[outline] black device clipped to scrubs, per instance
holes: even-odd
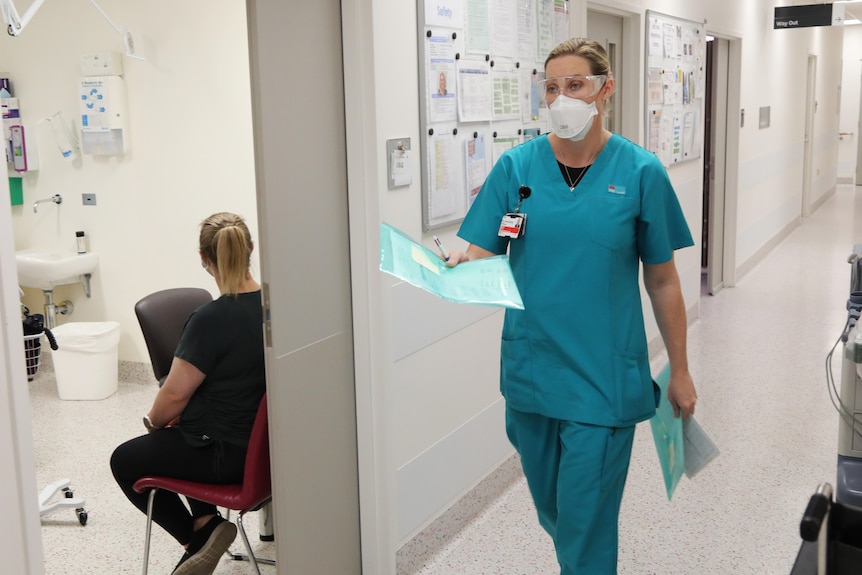
[[[498,237],[505,237],[513,239],[517,239],[523,237],[526,229],[526,224],[527,214],[520,212],[520,208],[523,201],[531,196],[531,188],[525,185],[521,185],[518,190],[519,200],[514,212],[505,214],[502,219],[500,227],[498,231]]]

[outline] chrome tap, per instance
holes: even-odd
[[[38,210],[38,205],[41,203],[45,203],[52,202],[58,205],[62,203],[62,198],[60,194],[56,194],[49,198],[41,199],[36,201],[33,205],[33,210],[36,214]]]

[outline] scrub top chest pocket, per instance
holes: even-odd
[[[589,226],[589,237],[593,243],[613,251],[634,247],[636,240],[637,219],[639,208],[639,203],[636,199],[624,196],[608,194],[600,196],[589,198],[588,207],[590,211]]]

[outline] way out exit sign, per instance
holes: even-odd
[[[841,4],[816,4],[810,5],[774,7],[774,29],[782,29],[821,26],[842,25],[844,21],[845,7]]]

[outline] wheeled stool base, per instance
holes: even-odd
[[[60,508],[73,508],[81,525],[86,525],[88,517],[86,510],[84,508],[85,500],[81,498],[75,498],[74,494],[70,488],[70,480],[64,478],[49,484],[40,491],[38,501],[41,516],[54,511]],[[60,492],[63,496],[54,501],[50,501]]]

